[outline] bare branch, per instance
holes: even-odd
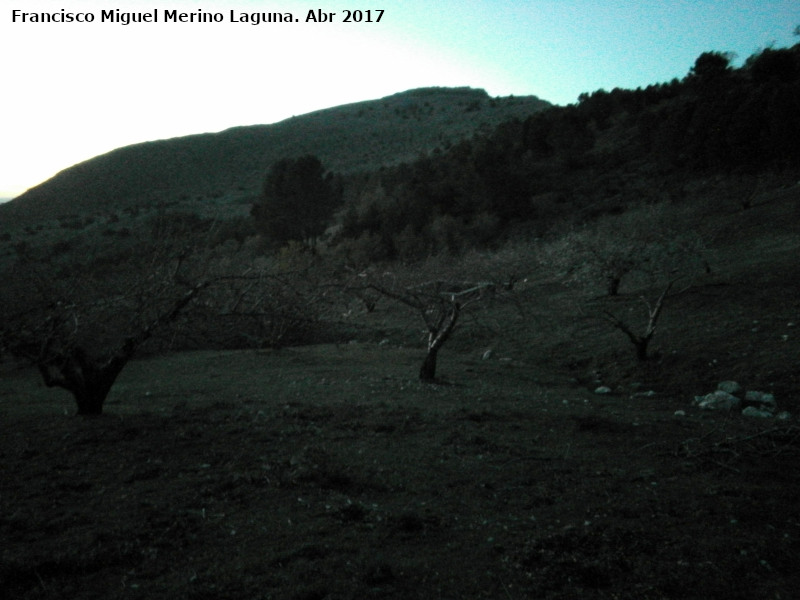
[[[638,334],[628,325],[618,317],[609,311],[603,311],[601,317],[626,335],[634,346],[636,350],[637,359],[641,361],[648,360],[648,346],[656,331],[658,320],[662,312],[664,306],[664,302],[673,286],[681,277],[677,277],[669,281],[667,285],[658,298],[655,304],[651,306],[649,302],[643,297],[640,297],[647,307],[648,313],[648,321],[643,334]]]

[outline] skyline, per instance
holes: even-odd
[[[795,1],[623,1],[596,3],[579,0],[513,2],[509,0],[470,2],[447,0],[432,5],[416,0],[361,6],[362,23],[342,23],[342,4],[326,1],[315,5],[289,0],[279,4],[262,0],[158,0],[148,3],[101,3],[94,0],[31,0],[0,13],[0,51],[3,57],[4,109],[0,118],[0,198],[13,198],[70,166],[123,146],[147,141],[222,130],[236,126],[272,123],[320,109],[383,97],[414,88],[434,86],[483,88],[492,96],[534,96],[561,105],[576,102],[579,94],[600,89],[636,88],[684,77],[702,51],[734,52],[736,66],[762,48],[790,46],[800,41],[792,32],[800,23],[800,5]],[[93,13],[92,23],[21,23],[20,13]],[[158,22],[99,22],[102,10],[153,14]],[[220,22],[165,22],[166,11],[187,12],[187,18],[220,14]],[[251,24],[260,12],[292,13],[298,22]],[[332,17],[321,23],[317,8]]]

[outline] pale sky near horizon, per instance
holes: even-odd
[[[735,65],[770,43],[780,48],[800,42],[792,33],[800,23],[800,3],[796,0],[529,0],[385,0],[377,2],[329,0],[119,0],[7,0],[0,11],[0,108],[0,199],[14,197],[76,163],[129,144],[253,124],[270,123],[323,108],[381,97],[423,86],[467,86],[486,89],[491,96],[534,95],[557,104],[574,103],[580,93],[617,87],[632,88],[684,77],[700,53],[711,50],[736,53]],[[28,13],[93,13],[93,23],[37,23],[12,21],[14,9]],[[242,22],[241,13],[292,12],[300,23],[254,25]],[[100,22],[103,9],[157,14],[159,23]],[[164,23],[165,11],[197,13],[221,13],[222,23]],[[380,22],[343,23],[344,9],[384,11]],[[314,8],[336,13],[333,23],[306,22],[307,13]]]

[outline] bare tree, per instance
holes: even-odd
[[[209,302],[218,321],[231,324],[228,336],[233,344],[279,349],[287,345],[308,342],[313,338],[327,303],[326,292],[328,288],[316,280],[316,271],[303,269],[288,271],[278,271],[268,268],[247,269],[238,275],[224,275],[215,280]]]
[[[3,352],[36,366],[46,386],[64,388],[73,395],[80,415],[102,415],[104,403],[118,376],[139,348],[168,325],[174,323],[208,285],[210,281],[185,278],[184,267],[187,257],[183,254],[167,258],[163,252],[156,252],[146,258],[140,255],[109,270],[75,262],[58,264],[41,260],[21,260],[4,274],[5,283],[0,298],[3,319],[0,323],[0,346]]]
[[[618,296],[623,281],[635,274],[651,283],[656,283],[667,272],[678,270],[685,273],[702,269],[709,273],[710,268],[705,258],[706,250],[702,237],[681,223],[671,208],[665,205],[653,205],[630,209],[623,214],[605,217],[590,225],[574,231],[542,247],[540,262],[559,271],[570,281],[589,285],[602,284],[608,296]]]
[[[514,281],[513,277],[503,284],[486,281],[452,281],[439,279],[408,285],[400,284],[394,274],[385,273],[381,278],[372,277],[367,283],[357,286],[350,283],[349,289],[359,291],[368,289],[399,302],[415,311],[424,322],[427,332],[427,351],[419,371],[419,380],[426,382],[432,382],[436,380],[438,353],[451,336],[456,328],[463,311],[475,305],[485,304],[496,296],[498,288],[512,290]],[[369,274],[363,273],[362,278],[369,278]]]
[[[646,325],[642,333],[638,333],[629,325],[613,314],[609,311],[603,311],[602,318],[624,333],[629,339],[635,348],[637,360],[642,361],[649,360],[648,347],[656,331],[658,321],[664,306],[664,302],[677,279],[672,279],[666,286],[654,304],[651,305],[643,296],[641,298],[647,308],[648,320]]]

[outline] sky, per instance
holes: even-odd
[[[532,95],[561,105],[575,102],[582,92],[644,86],[684,77],[702,51],[733,52],[735,65],[767,46],[785,47],[800,42],[793,32],[800,23],[800,1],[784,0],[313,0],[2,0],[0,24],[0,199],[12,198],[74,164],[128,144],[220,130],[235,126],[272,123],[319,109],[382,97],[413,88],[432,86],[467,86],[485,89],[491,96]],[[155,14],[159,22],[131,23],[101,22],[102,10]],[[29,13],[63,14],[93,14],[94,22],[33,23]],[[298,22],[251,24],[241,14],[291,12]],[[219,14],[221,22],[164,22],[169,11],[208,16]],[[345,9],[361,10],[361,22],[344,23]],[[309,11],[329,14],[326,22],[307,20]]]

